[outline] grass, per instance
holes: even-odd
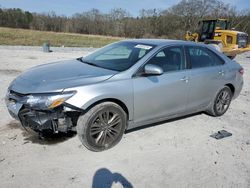
[[[110,43],[121,40],[124,38],[106,36],[94,35],[79,34],[71,33],[62,33],[52,32],[40,31],[24,29],[17,29],[0,27],[0,45],[13,45],[36,46],[42,46],[44,42],[48,42],[53,46],[78,47],[92,47],[96,48],[101,47]]]

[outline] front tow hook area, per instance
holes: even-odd
[[[75,128],[78,118],[81,113],[82,112],[74,111],[65,111],[63,106],[51,111],[43,111],[33,110],[28,108],[22,107],[24,108],[20,110],[18,115],[22,125],[26,130],[30,130],[30,129],[40,134],[42,133],[50,134],[65,133],[73,131],[74,132],[76,131]]]
[[[19,115],[18,115],[22,125],[25,129],[31,129],[36,132],[41,132],[44,130],[51,130],[54,132],[53,126],[52,123],[53,119],[57,118],[56,117],[55,114],[51,113],[42,112],[38,111],[35,111],[27,109],[22,109],[21,111],[20,109]]]

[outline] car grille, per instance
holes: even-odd
[[[246,48],[247,47],[248,35],[244,33],[238,33],[237,38],[237,43],[239,48]]]

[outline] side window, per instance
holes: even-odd
[[[191,47],[187,47],[187,55],[188,55],[191,66],[192,69],[197,68],[208,67],[220,65],[224,64],[224,61],[215,54],[215,53],[208,49],[203,47],[197,47],[193,46]]]
[[[147,64],[154,64],[160,66],[163,70],[164,72],[168,72],[172,71],[181,70],[185,68],[184,57],[182,47],[168,47],[160,51],[152,58],[151,58]]]
[[[211,58],[212,58],[213,62],[213,66],[223,65],[225,63],[223,59],[222,59],[216,54],[212,51],[208,49],[206,49]]]

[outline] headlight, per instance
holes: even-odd
[[[75,91],[71,91],[69,92],[53,94],[34,94],[26,96],[23,102],[25,104],[32,108],[37,109],[45,110],[48,109],[52,109],[60,105],[75,94],[77,92]]]

